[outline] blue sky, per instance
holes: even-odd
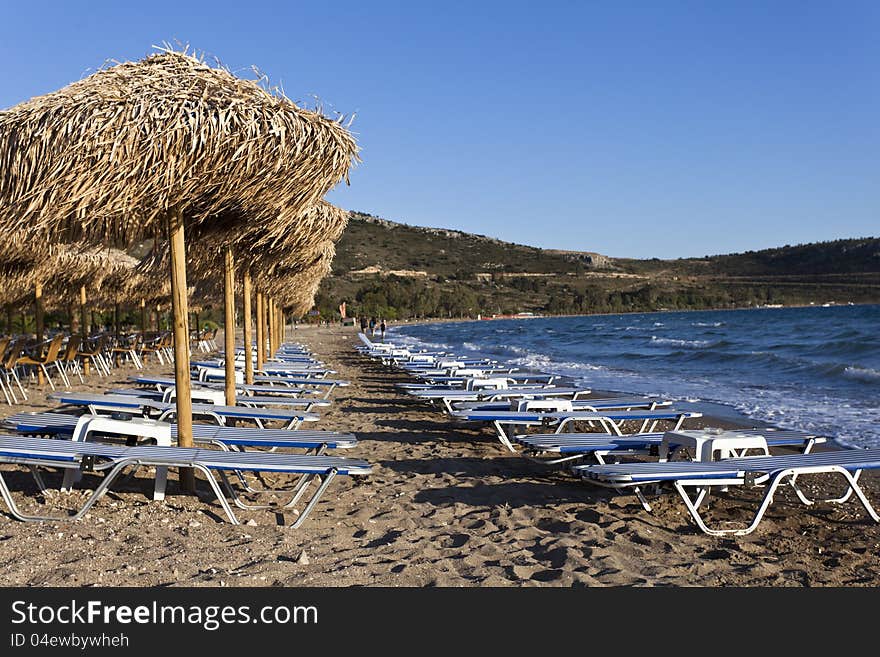
[[[411,224],[454,228],[544,247],[597,251],[615,256],[674,257],[720,253],[844,237],[880,235],[880,2],[779,1],[523,2],[260,2],[55,2],[0,0],[0,108],[58,88],[112,59],[137,59],[163,41],[186,41],[244,75],[255,64],[292,98],[357,115],[353,128],[364,151],[348,187],[340,186],[328,196],[333,203]]]

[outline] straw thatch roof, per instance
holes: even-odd
[[[21,251],[0,259],[0,277],[4,281],[0,291],[0,303],[25,304],[34,300],[35,284],[42,283],[47,304],[73,302],[78,296],[81,285],[88,288],[90,301],[105,302],[116,297],[127,279],[131,275],[138,261],[118,249],[82,248],[65,244],[49,246],[45,252]]]
[[[0,220],[6,240],[22,239],[36,233],[60,235],[60,240],[127,243],[143,236],[159,236],[164,214],[176,208],[182,211],[187,224],[203,233],[243,225],[264,225],[264,233],[277,236],[293,232],[308,241],[309,226],[296,224],[305,210],[316,205],[329,189],[345,178],[357,154],[357,145],[346,127],[318,113],[298,107],[287,98],[182,52],[161,52],[143,60],[109,67],[55,92],[32,99],[0,113]]]
[[[205,235],[193,240],[193,245],[187,250],[188,280],[195,285],[195,298],[222,304],[224,283],[223,252],[227,245],[232,245],[237,272],[248,268],[253,276],[255,289],[271,294],[280,300],[292,294],[299,299],[290,289],[290,281],[300,273],[310,271],[310,275],[302,279],[311,286],[312,278],[320,273],[317,283],[328,273],[335,251],[334,244],[341,236],[348,222],[349,212],[323,201],[301,214],[299,219],[285,222],[289,227],[285,234],[274,236],[258,226],[249,226],[235,236]],[[167,297],[170,293],[166,275],[170,266],[168,252],[154,249],[141,260],[129,291],[132,297],[156,298],[147,290],[162,291],[160,296]],[[241,294],[241,277],[237,275],[235,281],[235,294]],[[306,292],[303,297],[312,299],[315,292]]]
[[[335,249],[332,242],[328,242],[322,255],[307,267],[285,272],[279,269],[261,285],[261,290],[272,296],[282,307],[288,309],[294,316],[302,316],[313,307],[316,294],[322,280],[330,271]]]

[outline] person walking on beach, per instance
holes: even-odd
[[[371,317],[369,321],[369,328],[371,337],[374,336],[376,324],[377,323],[375,317]]]
[[[367,328],[367,319],[365,316],[361,316],[360,319],[360,324],[361,332],[365,334],[366,334]]]
[[[380,321],[380,333],[382,341],[384,341],[384,338],[386,330],[386,322],[383,318]]]

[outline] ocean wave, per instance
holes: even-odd
[[[842,375],[845,377],[871,383],[880,383],[880,371],[871,368],[856,366],[847,366],[843,368]]]
[[[880,376],[880,344],[876,331],[878,309],[840,310],[841,318],[832,318],[827,310],[761,311],[761,317],[738,311],[720,312],[699,318],[689,314],[668,313],[653,327],[655,317],[632,315],[607,316],[594,324],[589,318],[558,318],[506,324],[502,336],[484,323],[457,326],[446,324],[439,330],[428,331],[415,326],[404,329],[431,339],[430,345],[413,338],[410,344],[453,350],[473,349],[521,368],[561,374],[593,389],[632,394],[656,394],[676,400],[699,400],[728,407],[732,415],[750,424],[768,422],[780,427],[810,431],[856,446],[880,446],[880,410],[876,401]]]
[[[709,345],[711,341],[705,340],[688,340],[669,338],[665,338],[652,335],[651,338],[651,342],[657,344],[663,344],[686,347],[692,347],[701,348]]]
[[[592,363],[558,361],[545,354],[539,353],[530,353],[521,357],[510,360],[510,364],[529,369],[549,371],[551,373],[557,373],[575,376],[586,372],[607,370],[605,366],[590,364]]]

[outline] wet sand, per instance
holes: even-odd
[[[338,477],[308,520],[297,530],[286,527],[296,516],[265,511],[239,511],[243,526],[229,525],[201,482],[201,499],[178,495],[173,474],[166,502],[152,502],[150,471],[118,485],[79,522],[21,523],[0,510],[0,585],[395,586],[741,585],[745,586],[868,585],[880,584],[880,529],[856,502],[804,508],[789,490],[781,490],[758,530],[750,536],[725,539],[709,537],[695,529],[678,497],[668,494],[653,500],[654,513],[645,512],[632,494],[590,487],[565,472],[538,465],[505,451],[488,428],[453,423],[437,410],[400,397],[393,384],[406,378],[356,354],[357,333],[350,327],[299,327],[287,336],[304,343],[354,385],[334,392],[334,405],[309,427],[355,432],[360,445],[341,454],[363,458],[374,464],[374,474],[365,478]],[[714,499],[709,513],[713,519],[742,518],[758,499],[758,490],[741,490]],[[17,498],[26,509],[45,507],[28,474],[3,465],[3,473]],[[92,379],[84,389],[117,387],[134,370],[124,370],[110,382]],[[71,496],[52,493],[50,503],[69,507],[84,496],[80,490]],[[880,502],[878,478],[867,476],[864,488],[873,501]],[[37,410],[54,405],[35,393],[26,409]],[[79,488],[93,487],[98,480],[88,475]],[[170,369],[150,366],[151,373]],[[705,425],[721,424],[707,417]]]

